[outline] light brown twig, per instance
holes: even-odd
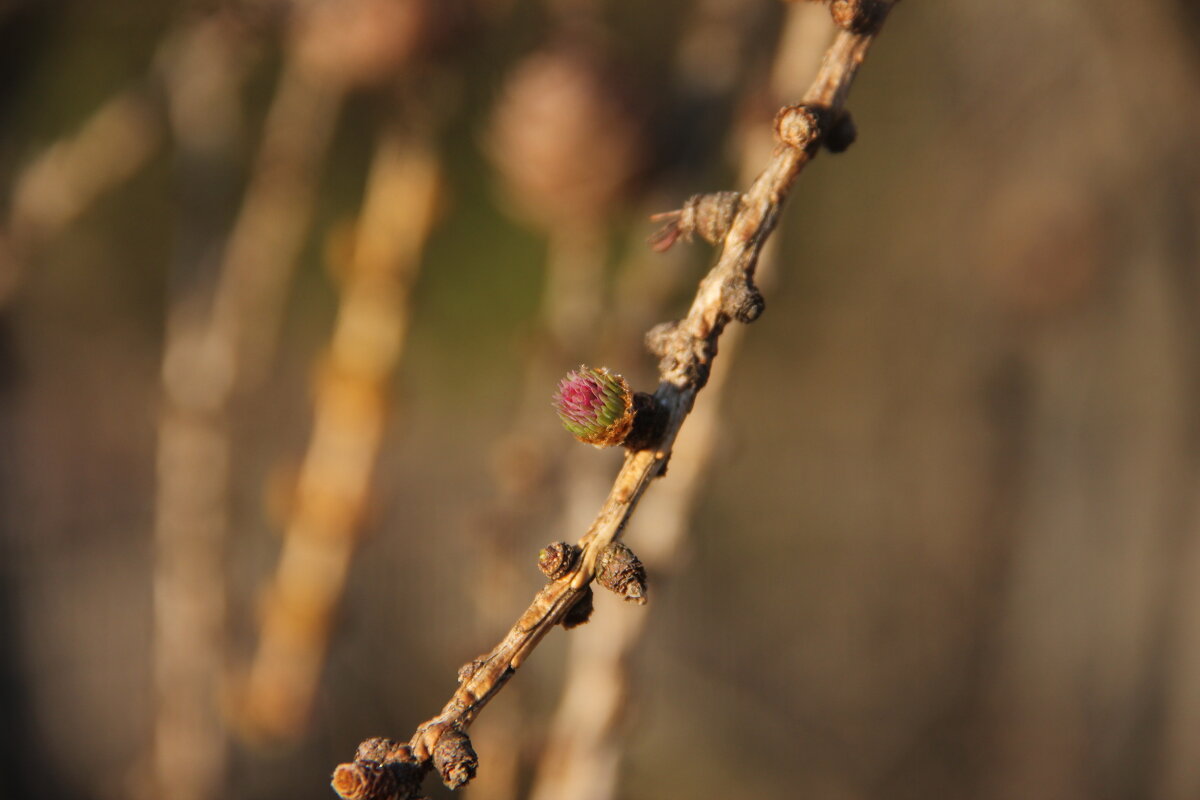
[[[658,446],[629,452],[600,511],[579,544],[583,552],[573,572],[544,586],[511,630],[494,649],[460,670],[460,686],[439,715],[419,726],[408,746],[373,739],[362,744],[355,762],[337,766],[331,783],[346,800],[376,800],[417,797],[421,776],[435,765],[452,789],[463,784],[475,770],[474,753],[462,746],[465,729],[519,668],[544,637],[589,592],[601,551],[618,538],[650,482],[664,472],[678,431],[707,380],[721,333],[731,320],[751,322],[763,311],[763,300],[752,282],[759,252],[777,222],[784,201],[799,172],[817,152],[829,122],[842,110],[851,84],[891,4],[862,2],[863,15],[870,14],[872,24],[864,29],[860,16],[846,24],[827,52],[817,76],[800,105],[783,109],[776,117],[776,133],[780,141],[768,165],[745,194],[726,235],[720,259],[703,280],[685,319],[657,326],[647,335],[647,344],[659,357],[660,384],[655,396],[668,420]],[[375,778],[381,768],[391,773],[393,779],[381,781]]]
[[[608,800],[616,796],[621,755],[628,741],[625,709],[636,688],[633,673],[636,652],[643,642],[648,615],[638,613],[606,613],[569,638],[565,684],[548,738],[539,756],[535,779],[528,795],[531,800]],[[721,431],[722,389],[727,386],[744,328],[729,329],[721,341],[721,358],[705,388],[704,399],[698,403],[676,441],[671,461],[671,479],[644,500],[635,521],[637,551],[652,577],[656,593],[664,576],[669,578],[687,541],[691,519]],[[813,74],[834,33],[828,11],[815,3],[792,3],[788,7],[780,51],[776,53],[769,83],[770,100],[775,103],[804,92],[803,77]],[[763,106],[756,102],[738,123],[740,183],[749,184],[773,149],[773,136],[763,123]],[[770,239],[760,254],[755,281],[767,290],[778,262],[778,237]],[[741,200],[736,191],[700,195],[697,203],[725,204],[729,195]],[[725,227],[737,208],[736,199]]]

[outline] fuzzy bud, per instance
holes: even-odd
[[[800,104],[781,109],[775,117],[775,128],[777,136],[782,143],[798,149],[808,149],[820,140],[823,133],[823,119],[828,115],[824,108],[809,104]]]
[[[565,613],[560,621],[563,628],[569,630],[584,624],[588,622],[594,609],[594,594],[590,586],[586,586],[579,600],[569,609]]]
[[[736,190],[694,195],[688,198],[681,209],[652,215],[650,220],[666,224],[650,237],[649,244],[655,252],[666,252],[678,239],[690,243],[694,234],[698,234],[712,245],[720,244],[724,239],[740,206],[741,196]]]
[[[582,365],[578,370],[571,371],[559,384],[553,399],[554,406],[565,428],[580,441],[600,447],[623,444],[632,429],[634,418],[633,393],[622,377],[603,368],[593,369]]]
[[[647,580],[644,566],[628,546],[620,542],[612,542],[602,552],[597,563],[596,582],[608,589],[622,596],[627,601],[642,605],[646,603]]]
[[[552,580],[557,580],[569,574],[574,566],[581,550],[576,546],[565,542],[555,542],[548,545],[539,552],[538,566],[545,576]]]
[[[466,733],[457,729],[451,729],[443,733],[434,748],[432,756],[433,762],[445,785],[452,790],[458,789],[474,778],[478,765],[478,758]]]
[[[381,763],[394,760],[411,760],[411,751],[407,745],[385,737],[375,737],[364,741],[358,746],[355,755],[355,761],[372,761]]]

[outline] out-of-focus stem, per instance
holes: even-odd
[[[177,146],[178,178],[188,189],[180,206],[179,235],[169,295],[162,372],[163,408],[159,419],[155,532],[153,665],[155,686],[152,773],[146,797],[170,795],[185,800],[210,800],[222,794],[226,770],[226,736],[217,701],[225,659],[225,557],[230,459],[227,410],[234,383],[234,365],[221,330],[214,325],[211,312],[212,279],[205,275],[217,267],[204,246],[217,211],[240,120],[237,101],[241,80],[239,44],[217,20],[206,20],[178,31],[162,46],[160,57],[169,118]]]
[[[342,86],[312,73],[298,58],[285,61],[276,91],[266,116],[262,140],[248,188],[226,248],[213,314],[215,327],[227,332],[236,359],[239,381],[254,382],[262,377],[273,353],[288,284],[309,225],[319,168],[324,160],[344,95]]]
[[[38,245],[58,234],[88,208],[102,194],[130,177],[156,153],[163,139],[162,121],[149,92],[140,84],[119,92],[103,103],[75,132],[51,144],[19,173],[14,182],[9,215],[0,243],[0,302],[16,286],[22,263]]]
[[[319,370],[312,437],[299,476],[277,570],[268,595],[259,643],[238,702],[241,727],[251,735],[289,739],[301,733],[308,718],[326,652],[331,621],[343,592],[385,427],[388,383],[400,357],[408,321],[408,295],[434,215],[438,184],[436,160],[429,150],[392,129],[383,135],[371,168],[364,205],[344,278],[332,341]]]
[[[154,634],[155,707],[152,794],[190,800],[208,800],[220,794],[225,771],[226,729],[220,717],[221,676],[225,668],[225,567],[230,459],[229,406],[246,362],[260,366],[265,354],[261,341],[272,338],[284,290],[307,226],[316,166],[322,161],[336,114],[338,92],[309,78],[294,59],[287,60],[269,112],[250,184],[223,257],[217,263],[215,281],[196,280],[170,301],[163,365],[164,405],[159,425],[158,488],[155,525]],[[232,58],[217,22],[185,31],[168,59],[166,83],[171,116],[182,153],[204,158],[231,135],[214,127],[214,104],[237,96],[236,70],[220,68],[218,61]],[[195,69],[211,70],[211,81],[196,81]]]

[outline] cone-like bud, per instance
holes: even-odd
[[[602,552],[598,561],[596,573],[596,582],[608,589],[622,596],[627,601],[644,605],[646,601],[647,579],[644,566],[638,557],[623,542],[612,542]]]
[[[478,764],[477,756],[466,733],[456,729],[447,730],[439,739],[432,754],[434,765],[446,786],[452,790],[458,789],[470,781],[475,776]]]
[[[352,763],[342,764],[336,768],[331,782],[332,787],[343,800],[368,800],[372,798],[394,796],[397,792],[397,782],[393,771],[385,765],[375,761],[356,761]]]
[[[582,366],[577,370],[571,371],[559,384],[553,399],[554,406],[565,428],[580,441],[600,447],[623,444],[632,429],[634,419],[633,394],[625,380],[619,375],[602,368],[596,369]]]
[[[574,566],[580,551],[578,547],[566,542],[555,542],[548,545],[540,551],[538,561],[539,568],[550,580],[557,580],[567,575]]]
[[[665,252],[678,240],[690,243],[694,234],[698,234],[712,245],[720,244],[724,239],[740,206],[741,195],[734,191],[692,195],[688,198],[681,209],[652,215],[650,220],[665,223],[663,227],[650,237],[649,244],[655,252]]]

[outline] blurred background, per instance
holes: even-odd
[[[651,254],[649,214],[679,207],[691,193],[745,187],[769,157],[772,113],[802,95],[834,30],[821,4],[750,0],[233,0],[206,2],[7,0],[0,12],[0,797],[86,800],[327,798],[329,773],[368,735],[407,737],[451,696],[457,666],[494,646],[539,588],[538,547],[582,535],[621,457],[571,443],[548,405],[557,378],[580,363],[604,364],[652,391],[656,368],[640,341],[651,324],[681,316],[712,255],[703,241]],[[650,568],[651,603],[644,609],[599,596],[592,624],[550,637],[471,729],[482,762],[472,800],[650,798],[1200,798],[1200,399],[1200,15],[1188,0],[1012,0],[1002,3],[903,2],[888,21],[850,95],[860,139],[845,155],[822,155],[800,177],[761,270],[768,311],[744,332],[731,330],[665,479],[653,485],[625,538]]]

